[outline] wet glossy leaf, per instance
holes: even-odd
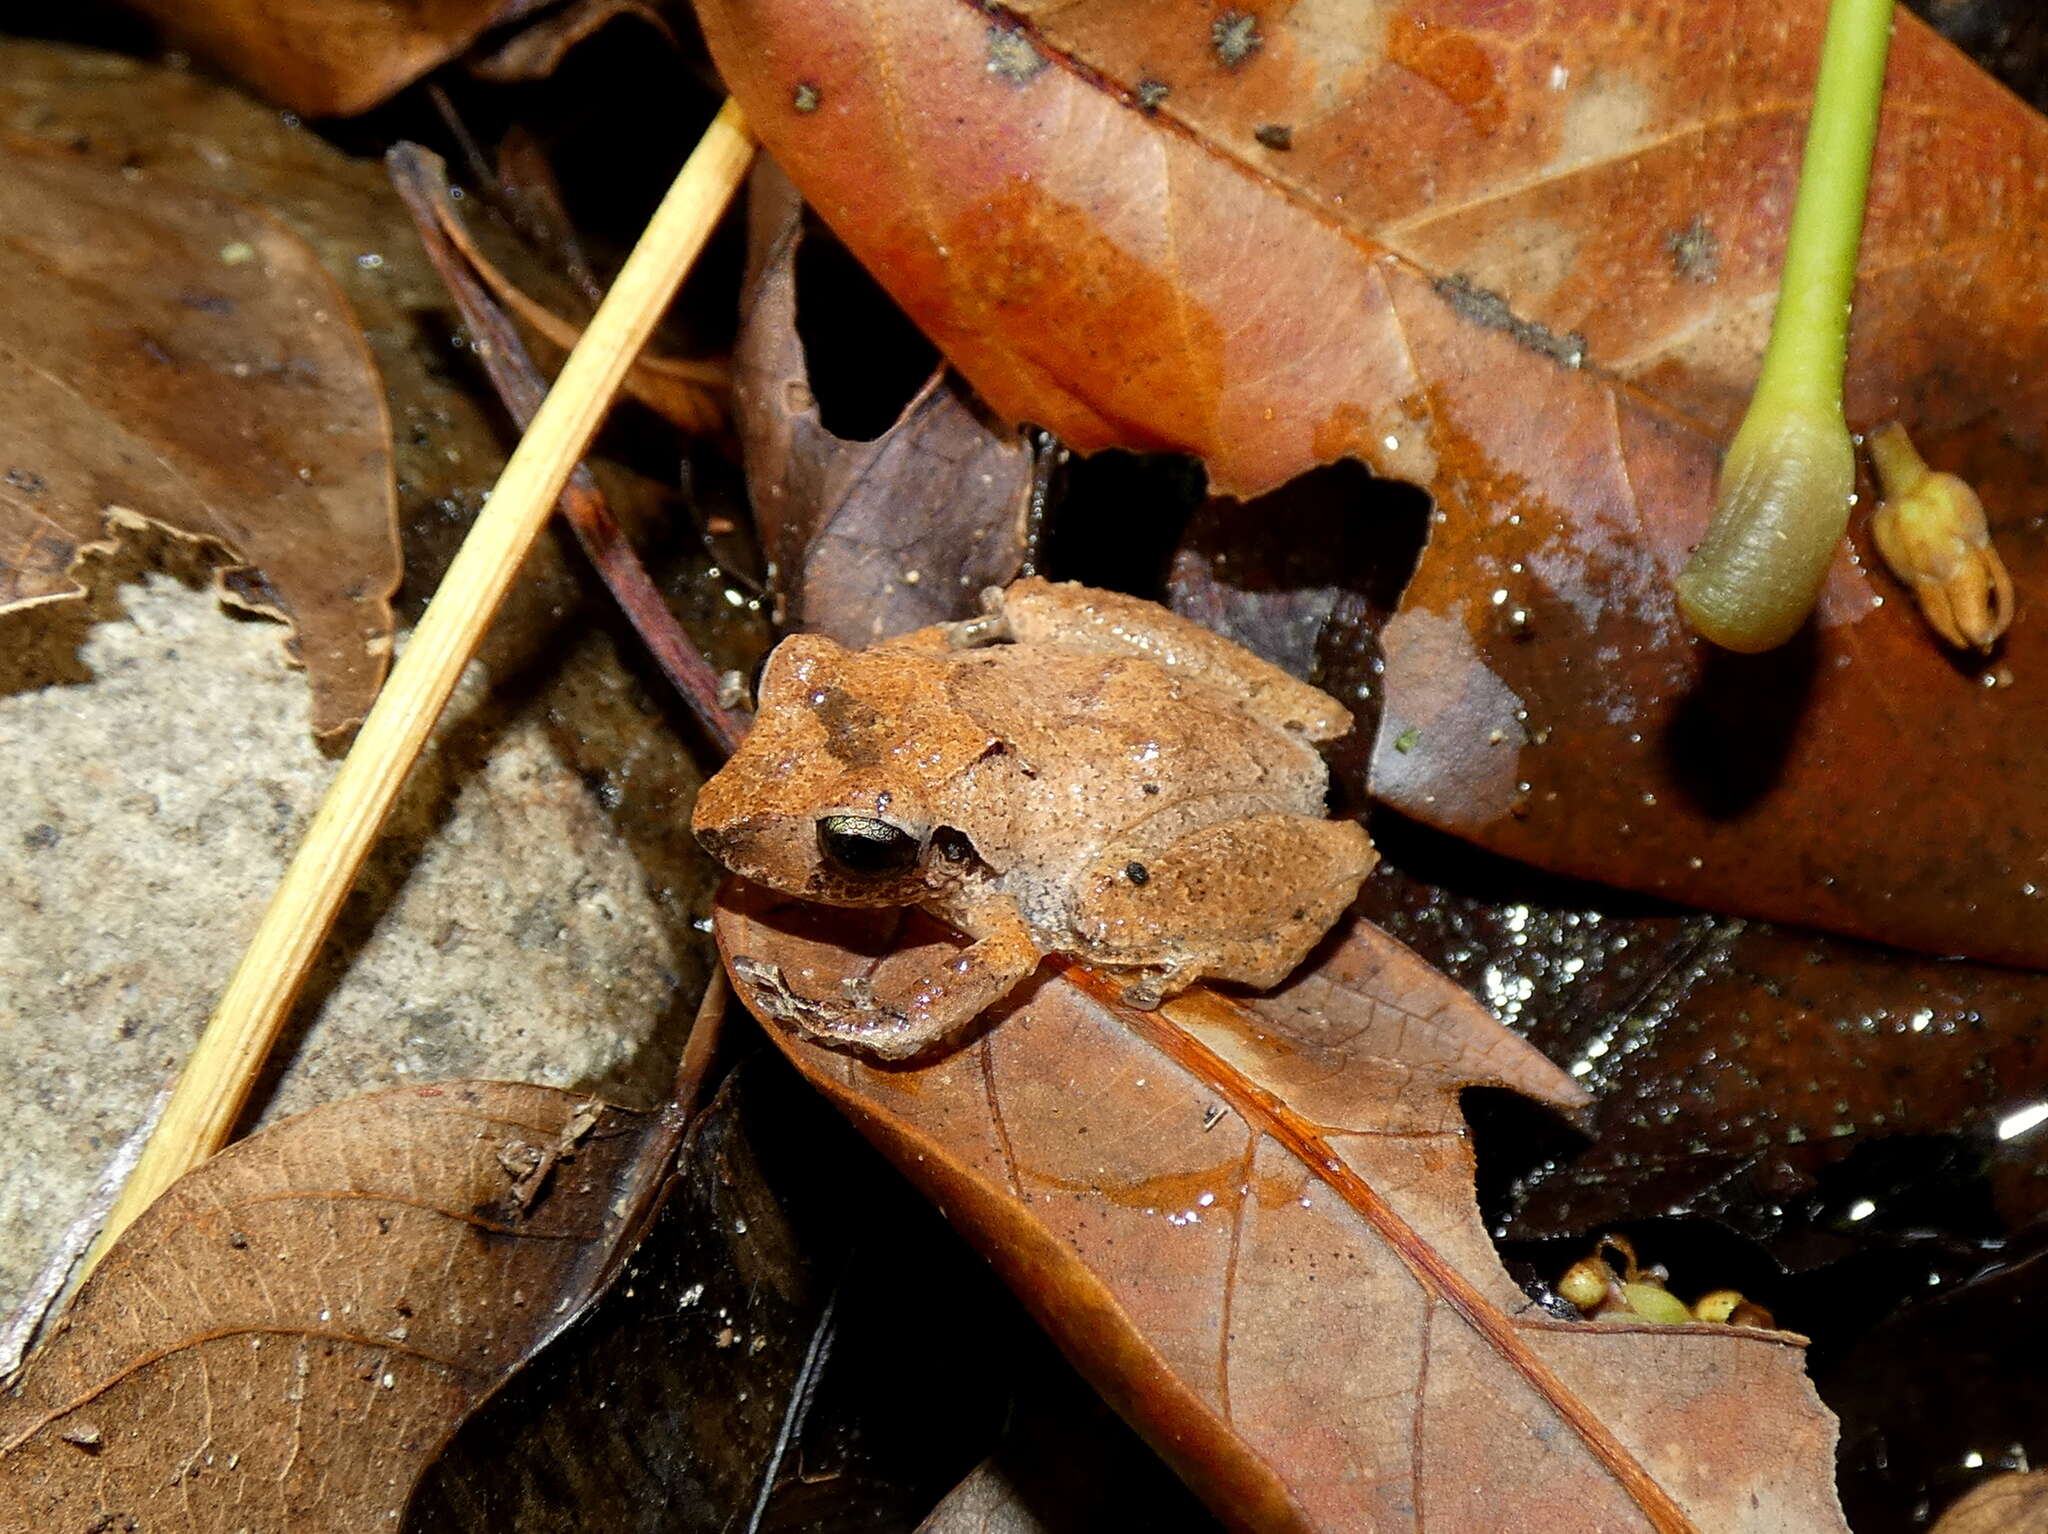
[[[582,1306],[639,1223],[674,1148],[678,1126],[542,1086],[461,1082],[369,1094],[313,1110],[240,1142],[176,1184],[121,1238],[0,1408],[0,1497],[18,1526],[227,1530],[256,1527],[351,1531],[394,1525],[419,1475],[469,1410]]]
[[[291,623],[293,652],[310,672],[316,733],[330,736],[362,717],[388,663],[398,565],[387,416],[377,375],[348,304],[304,242],[257,211],[163,180],[124,173],[76,158],[21,145],[5,152],[0,215],[13,232],[0,255],[0,280],[10,298],[0,325],[6,379],[0,438],[0,610],[83,596],[79,560],[118,539],[121,526],[149,523],[226,551],[219,587],[225,600]]]
[[[1936,1526],[1945,1534],[2031,1534],[2044,1527],[2041,1478],[2001,1475],[2037,1463],[2048,1445],[2043,1428],[2048,1398],[2041,1372],[2032,1366],[2048,1334],[2039,1298],[2044,1266],[2037,1230],[2030,1256],[1992,1267],[1972,1281],[1897,1314],[1851,1351],[1831,1373],[1830,1389],[1842,1400],[1844,1490],[1858,1534],[1903,1534],[1927,1527],[1927,1513],[1949,1509]]]
[[[1602,1227],[1654,1212],[1709,1214],[1764,1242],[1783,1261],[1802,1270],[1900,1230],[1938,1227],[1964,1246],[1986,1234],[1984,1220],[2018,1226],[2048,1210],[2047,1140],[2021,1129],[2044,1081],[2038,1021],[2048,1003],[2044,977],[1987,964],[1929,958],[1847,939],[1676,909],[1521,869],[1381,812],[1370,823],[1386,858],[1362,891],[1359,909],[1469,989],[1595,1094],[1588,1146],[1521,1124],[1521,1166],[1508,1230],[1518,1238],[1595,1236]],[[1348,700],[1370,741],[1382,704],[1377,642],[1423,519],[1387,497],[1402,490],[1332,469],[1302,478],[1259,502],[1213,502],[1187,526],[1172,566],[1171,605]],[[1981,1166],[1989,1201],[1966,1204],[1920,1183],[1947,1158]],[[1341,741],[1333,764],[1342,800],[1364,805],[1368,754]],[[1910,1178],[1873,1144],[1887,1135],[1921,1136],[1931,1160]],[[1352,514],[1363,496],[1379,497],[1370,523]],[[1846,1209],[1868,1198],[1876,1209],[1845,1225]]]
[[[826,631],[845,645],[865,645],[924,625],[972,616],[984,587],[1006,584],[1020,573],[1028,553],[1041,489],[1032,448],[1020,434],[1000,430],[983,420],[941,367],[886,431],[872,440],[848,440],[825,427],[797,326],[797,250],[804,237],[800,201],[781,173],[765,161],[756,171],[750,195],[751,256],[736,365],[735,398],[759,536],[770,558],[779,619],[787,628]]]
[[[1573,1084],[1405,950],[1362,927],[1279,993],[1238,1002],[1198,990],[1149,1015],[1124,1009],[1082,968],[1052,971],[971,1046],[921,1070],[883,1070],[776,1036],[804,1071],[972,1237],[1095,1384],[1224,1516],[1249,1527],[1483,1527],[1502,1484],[1517,1487],[1518,1511],[1534,1527],[1682,1527],[1672,1497],[1701,1528],[1841,1529],[1831,1484],[1831,1427],[1804,1384],[1796,1338],[1762,1331],[1613,1329],[1551,1319],[1506,1279],[1477,1216],[1457,1091],[1476,1082],[1503,1083],[1562,1107],[1584,1102]],[[730,885],[718,921],[724,956],[764,958],[812,991],[903,961],[903,938],[876,920],[822,912]],[[1729,1436],[1721,1424],[1737,1410],[1752,1430]]]
[[[1026,4],[996,14],[958,0],[898,0],[885,6],[717,0],[702,9],[714,53],[772,150],[825,217],[998,410],[1049,425],[1077,446],[1172,447],[1200,454],[1222,489],[1246,494],[1345,454],[1429,489],[1443,520],[1386,650],[1394,709],[1379,746],[1379,791],[1412,814],[1528,862],[1705,905],[2007,961],[2048,962],[2048,903],[2034,854],[2048,823],[1983,786],[2040,777],[2028,690],[1985,689],[1931,648],[1896,588],[1845,559],[1833,575],[1817,624],[1791,651],[1754,663],[1708,660],[1677,619],[1668,584],[1704,523],[1716,458],[1761,353],[1824,4],[1799,0],[1761,24],[1745,6],[1497,7],[1369,1],[1286,11]],[[1853,425],[1903,416],[1938,467],[1960,471],[1983,493],[2023,591],[2039,559],[2026,517],[2048,427],[2041,251],[2030,237],[2048,128],[1910,18],[1900,18],[1864,253],[1847,403]],[[2006,664],[2023,679],[2038,641],[2021,620]]]

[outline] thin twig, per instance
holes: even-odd
[[[578,463],[557,505],[641,640],[714,741],[729,755],[748,727],[750,718],[719,705],[720,677],[674,617],[619,526],[588,467]],[[439,157],[415,144],[401,143],[387,154],[388,176],[415,218],[423,244],[477,344],[475,350],[508,412],[522,429],[529,425],[543,397],[543,382],[509,319],[462,262],[464,256],[475,262],[474,250],[452,233],[453,212],[446,204],[446,167]]]
[[[348,892],[421,748],[577,461],[605,414],[632,359],[649,335],[733,194],[753,154],[753,138],[737,105],[728,100],[680,172],[505,468],[336,776],[181,1078],[92,1255],[95,1264],[130,1222],[175,1180],[223,1147]]]
[[[844,1273],[832,1290],[814,1326],[806,1351],[790,1390],[774,1444],[761,1473],[756,1499],[741,1534],[760,1534],[788,1451],[802,1431],[816,1398],[819,1382],[837,1335],[837,1309],[844,1280]]]

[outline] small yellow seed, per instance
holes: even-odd
[[[1698,1321],[1768,1329],[1775,1328],[1774,1318],[1768,1310],[1748,1300],[1737,1290],[1721,1289],[1702,1296],[1693,1303],[1692,1314]]]
[[[1886,498],[1872,518],[1871,529],[1879,551],[1890,570],[1912,589],[1925,618],[1945,642],[1955,647],[1989,651],[2013,620],[2014,591],[2010,576],[1993,546],[1982,503],[1968,484],[1953,474],[1930,471],[1901,425],[1894,423],[1871,435],[1867,443]]]
[[[1720,1323],[1726,1322],[1735,1309],[1746,1302],[1740,1292],[1730,1289],[1720,1289],[1702,1296],[1693,1303],[1692,1312],[1695,1318],[1703,1322]]]
[[[1584,1258],[1573,1264],[1558,1281],[1557,1288],[1559,1294],[1583,1312],[1591,1312],[1607,1299],[1610,1287],[1615,1281],[1615,1274],[1605,1262],[1596,1256]]]

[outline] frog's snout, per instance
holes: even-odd
[[[701,824],[693,826],[693,833],[699,845],[709,856],[729,868],[733,866],[736,855],[749,838],[743,829]]]

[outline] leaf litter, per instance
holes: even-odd
[[[680,1124],[597,1105],[580,1095],[525,1084],[449,1082],[361,1096],[312,1110],[233,1146],[175,1185],[118,1242],[0,1408],[0,1481],[13,1523],[204,1530],[255,1526],[356,1530],[397,1521],[419,1475],[465,1414],[580,1309],[611,1266],[622,1238],[642,1220],[673,1152]]]
[[[91,597],[21,613],[0,704],[0,838],[10,850],[0,882],[0,974],[20,1025],[0,1030],[7,1122],[38,1151],[0,1169],[0,1307],[11,1308],[179,1059],[331,773],[311,737],[308,686],[278,664],[273,628],[226,620],[180,586],[209,573],[193,547],[150,534],[110,555]],[[708,893],[704,864],[672,834],[697,777],[601,605],[557,547],[542,544],[413,785],[294,1022],[292,1058],[259,1091],[253,1122],[369,1087],[439,1076],[491,1075],[600,1086],[620,1101],[646,1103],[666,1088],[679,1042],[678,999],[695,998],[711,955],[690,914]],[[229,196],[270,207],[317,250],[362,317],[391,399],[414,613],[505,451],[500,417],[451,360],[447,303],[382,175],[215,82],[83,49],[0,43],[0,122],[188,182],[208,177]],[[614,504],[639,532],[660,502],[650,485],[601,465]],[[730,611],[715,592],[695,596],[705,562],[687,551],[660,571],[701,610]],[[742,609],[725,626],[738,656],[749,643]]]
[[[1050,448],[1041,453],[1023,436],[989,426],[942,367],[936,370],[888,428],[871,440],[848,440],[826,427],[798,325],[798,248],[805,239],[829,238],[803,229],[801,202],[773,162],[760,163],[750,188],[750,256],[736,359],[736,405],[758,537],[767,556],[778,625],[785,631],[823,631],[845,645],[861,646],[932,623],[971,617],[984,587],[1006,584],[1029,568],[1047,494]]]
[[[1243,63],[1245,58],[1253,57],[1255,50],[1247,49],[1245,52],[1244,57],[1240,58],[1239,63]],[[1440,66],[1443,61],[1440,59],[1437,62]],[[1260,142],[1264,143],[1265,139],[1261,139]],[[1483,102],[1479,104],[1483,107]]]

